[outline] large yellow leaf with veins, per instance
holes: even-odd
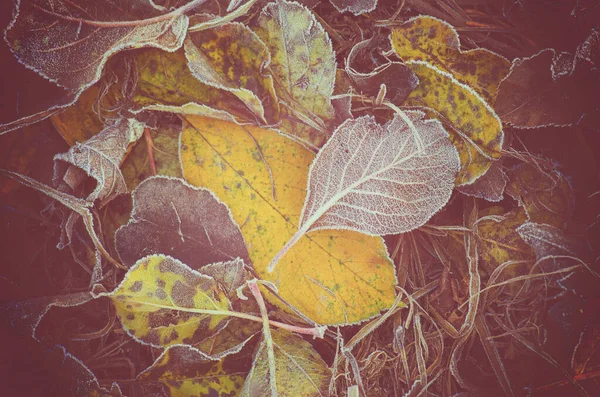
[[[377,315],[380,310],[390,307],[395,298],[394,287],[396,283],[395,270],[381,238],[346,230],[320,230],[307,233],[281,260],[273,273],[266,272],[269,262],[298,229],[299,216],[305,199],[308,170],[314,156],[311,151],[275,131],[197,116],[186,116],[181,137],[181,159],[185,178],[192,184],[212,190],[220,200],[228,205],[244,236],[253,265],[260,278],[271,281],[277,285],[279,293],[286,301],[316,322],[324,324],[342,324],[355,323]]]

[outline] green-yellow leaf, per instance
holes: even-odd
[[[309,343],[305,341],[300,337],[288,331],[273,329],[272,334],[274,349],[276,376],[275,387],[279,396],[309,397],[324,396],[328,395],[328,390],[331,377],[331,372],[327,365]],[[269,396],[273,390],[270,383],[269,368],[266,343],[264,339],[258,348],[252,368],[245,381],[239,397],[262,396]]]
[[[277,121],[279,114],[279,105],[274,89],[272,77],[262,71],[270,64],[270,55],[266,46],[253,31],[239,23],[230,23],[219,27],[189,34],[185,41],[185,53],[188,60],[188,65],[193,75],[205,84],[231,92],[242,101],[259,120],[265,123],[273,123]]]
[[[275,89],[282,106],[282,130],[311,142],[319,146],[325,142],[328,136],[325,126],[334,116],[334,110],[331,101],[335,80],[336,69],[335,56],[330,40],[324,29],[309,9],[300,4],[283,0],[279,0],[269,4],[262,10],[254,30],[267,46],[271,55],[272,63],[269,69],[275,81]]]
[[[157,347],[161,347],[184,343],[193,345],[209,337],[223,328],[227,323],[227,316],[215,314],[209,311],[229,311],[230,304],[226,294],[221,291],[213,278],[193,270],[175,259],[165,255],[151,255],[140,260],[130,269],[121,283],[113,292],[106,294],[112,301],[125,330],[137,340]]]
[[[511,65],[507,59],[486,49],[479,48],[462,52],[458,34],[454,28],[446,22],[430,16],[421,15],[407,21],[402,25],[393,29],[390,38],[394,50],[405,62],[414,60],[425,61],[451,74],[459,81],[469,86],[484,98],[488,103],[492,104],[497,94],[499,83],[508,73]]]
[[[349,230],[318,230],[305,234],[281,260],[273,273],[266,272],[268,265],[279,250],[298,230],[299,219],[305,198],[309,166],[315,155],[303,146],[272,130],[236,124],[219,120],[188,116],[182,132],[180,153],[185,178],[192,184],[210,189],[220,200],[228,205],[244,236],[254,268],[260,278],[274,282],[281,296],[290,304],[315,321],[322,324],[345,324],[358,322],[374,316],[394,303],[395,270],[382,239]]]
[[[411,61],[407,63],[419,78],[419,84],[409,97],[407,102],[411,105],[428,107],[433,110],[440,120],[449,127],[450,137],[458,151],[461,162],[461,167],[455,183],[459,185],[471,184],[486,172],[494,161],[501,156],[501,152],[504,136],[500,119],[482,97],[466,85],[458,81],[450,74],[422,61]]]
[[[233,360],[228,358],[220,361],[214,361],[200,352],[188,346],[173,346],[165,351],[155,362],[152,366],[139,375],[133,387],[143,395],[149,395],[144,388],[145,384],[152,385],[159,384],[165,396],[174,397],[184,397],[237,396],[243,384],[245,373],[235,366]]]

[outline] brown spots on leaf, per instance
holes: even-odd
[[[155,292],[155,296],[160,299],[162,300],[166,300],[168,296],[167,295],[163,288],[158,288]]]
[[[194,307],[194,302],[193,298],[195,294],[195,288],[178,280],[174,283],[171,295],[175,304],[182,307],[187,307],[189,308]]]
[[[140,292],[143,286],[143,282],[138,280],[139,281],[135,281],[129,288],[130,291],[133,292]]]
[[[126,317],[127,319],[131,321],[135,319],[135,315],[132,313],[128,313]]]

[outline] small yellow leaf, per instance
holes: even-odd
[[[185,53],[188,60],[188,65],[193,75],[205,84],[231,92],[235,95],[264,123],[275,123],[279,115],[279,106],[271,76],[263,73],[263,69],[269,66],[270,60],[270,55],[266,46],[255,33],[245,26],[239,23],[230,23],[219,27],[189,34],[185,41]]]
[[[328,389],[331,377],[330,369],[311,345],[300,337],[288,331],[273,329],[272,334],[274,348],[276,380],[274,384],[279,396],[314,397],[328,395]],[[240,393],[240,397],[263,396],[270,396],[272,391],[266,343],[264,339],[256,353],[253,366],[245,381],[243,388]]]
[[[140,374],[133,387],[143,393],[139,395],[148,395],[144,388],[145,384],[155,385],[159,384],[166,394],[160,394],[171,397],[208,396],[237,396],[243,384],[245,373],[241,373],[232,363],[233,359],[227,358],[220,361],[214,361],[197,350],[187,346],[179,346],[170,347],[158,358],[152,366]]]
[[[452,75],[424,62],[418,61],[411,61],[407,63],[419,78],[419,85],[410,95],[408,100],[410,105],[423,106],[431,108],[442,122],[449,125],[450,138],[459,152],[461,163],[461,169],[456,180],[456,185],[464,185],[471,184],[486,172],[494,161],[501,156],[501,152],[504,136],[500,119],[486,102],[472,89],[456,80]]]
[[[461,52],[459,36],[455,29],[446,22],[430,16],[418,16],[407,21],[402,25],[393,29],[391,35],[391,42],[394,50],[405,62],[414,60],[425,61],[451,74],[459,81],[469,86],[484,98],[488,103],[492,104],[497,94],[499,83],[508,73],[511,65],[507,59],[486,49],[480,48]]]
[[[226,295],[217,288],[217,283],[213,278],[193,270],[175,259],[164,255],[151,255],[140,260],[129,270],[121,284],[112,293],[106,294],[112,301],[125,330],[137,340],[158,347],[184,343],[192,345],[198,343],[219,331],[225,326],[227,317],[219,314],[206,314],[201,311],[206,310],[227,311],[231,306]]]
[[[280,249],[296,233],[305,197],[309,166],[315,154],[299,144],[275,131],[206,118],[188,116],[182,132],[180,153],[185,178],[192,184],[210,189],[222,201],[228,205],[244,236],[254,268],[261,279],[272,281],[277,286],[279,293],[287,302],[318,323],[327,324],[345,324],[358,322],[378,314],[380,310],[390,307],[394,301],[395,270],[382,239],[349,230],[321,230],[310,232],[303,236],[282,259],[273,273],[267,272],[267,266]]]
[[[272,58],[270,69],[275,82],[275,89],[282,105],[283,120],[281,126],[282,131],[302,138],[318,146],[322,145],[328,136],[324,125],[333,119],[334,111],[331,101],[335,80],[336,69],[335,56],[330,39],[324,29],[309,9],[299,3],[279,0],[267,5],[261,12],[254,30],[267,46]]]

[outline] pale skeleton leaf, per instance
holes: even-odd
[[[274,258],[269,267],[271,271],[281,257],[307,232],[322,229],[347,229],[374,235],[383,235],[407,232],[421,226],[445,205],[451,196],[455,178],[460,166],[458,154],[441,123],[436,120],[424,120],[425,113],[420,112],[409,112],[396,116],[384,126],[379,125],[371,115],[344,122],[318,154],[310,168],[307,193],[298,231]]]

